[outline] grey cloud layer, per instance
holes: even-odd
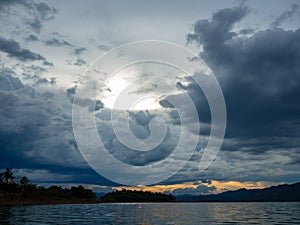
[[[173,151],[177,141],[174,138],[168,129],[166,136],[161,144],[157,147],[149,151],[139,151],[133,150],[123,145],[116,135],[113,129],[110,116],[110,112],[106,109],[105,109],[98,113],[97,112],[97,117],[101,119],[101,121],[98,125],[98,131],[106,149],[116,158],[121,161],[129,164],[139,166],[143,166],[155,162],[162,160],[167,157]],[[150,135],[150,131],[148,126],[151,119],[157,115],[154,112],[150,113],[146,111],[140,111],[138,112],[120,112],[120,114],[124,119],[124,123],[126,123],[126,114],[129,113],[129,121],[131,131],[137,138],[142,139],[146,138]],[[119,124],[119,126],[123,126],[123,124]]]
[[[38,180],[32,180],[35,182],[55,182],[55,177],[63,175],[68,178],[63,182],[79,182],[88,183],[92,180],[106,182],[88,167],[78,151],[73,135],[70,112],[64,111],[55,100],[56,97],[68,103],[69,101],[63,93],[40,93],[31,87],[23,84],[12,70],[3,68],[0,72],[0,141],[1,145],[0,150],[0,167],[11,166],[18,170],[22,169],[37,170],[41,169],[46,171],[49,176]],[[79,170],[82,175],[78,177]]]

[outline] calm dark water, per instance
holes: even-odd
[[[173,224],[266,224],[300,224],[300,203],[149,203],[141,204],[135,203],[133,204],[101,204],[57,205],[25,206],[0,207],[0,224],[80,224]]]

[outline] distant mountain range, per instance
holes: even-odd
[[[177,201],[186,202],[260,202],[283,201],[300,201],[300,182],[297,183],[288,185],[288,184],[273,186],[268,188],[262,189],[251,189],[249,190],[245,189],[241,189],[234,191],[229,191],[218,194],[202,195],[195,196],[191,195],[187,195],[175,196]]]

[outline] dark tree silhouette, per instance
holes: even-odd
[[[6,167],[6,169],[4,173],[4,177],[5,183],[9,183],[10,180],[11,182],[14,178],[13,174],[12,169],[11,167]]]
[[[0,173],[0,183],[4,182],[3,181],[3,179],[4,173]]]
[[[176,200],[175,199],[171,194],[167,195],[162,193],[155,193],[149,192],[125,190],[126,189],[119,191],[115,191],[108,193],[101,197],[101,201],[104,202],[173,202]]]
[[[25,176],[23,176],[20,181],[20,184],[23,186],[25,186],[29,184],[29,181],[27,177]]]
[[[53,186],[46,188],[45,187],[30,183],[29,179],[25,175],[18,181],[14,181],[14,177],[13,175],[12,168],[7,167],[5,171],[0,174],[0,205],[21,204],[32,204],[67,203],[94,203],[98,202],[95,194],[92,190],[84,188],[83,186],[71,187],[70,189],[66,188],[65,189],[60,186]]]

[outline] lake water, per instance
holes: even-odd
[[[92,204],[60,205],[19,206],[0,207],[0,224],[95,224],[193,224],[272,224],[300,224],[300,203],[140,203],[135,203],[131,204]]]

